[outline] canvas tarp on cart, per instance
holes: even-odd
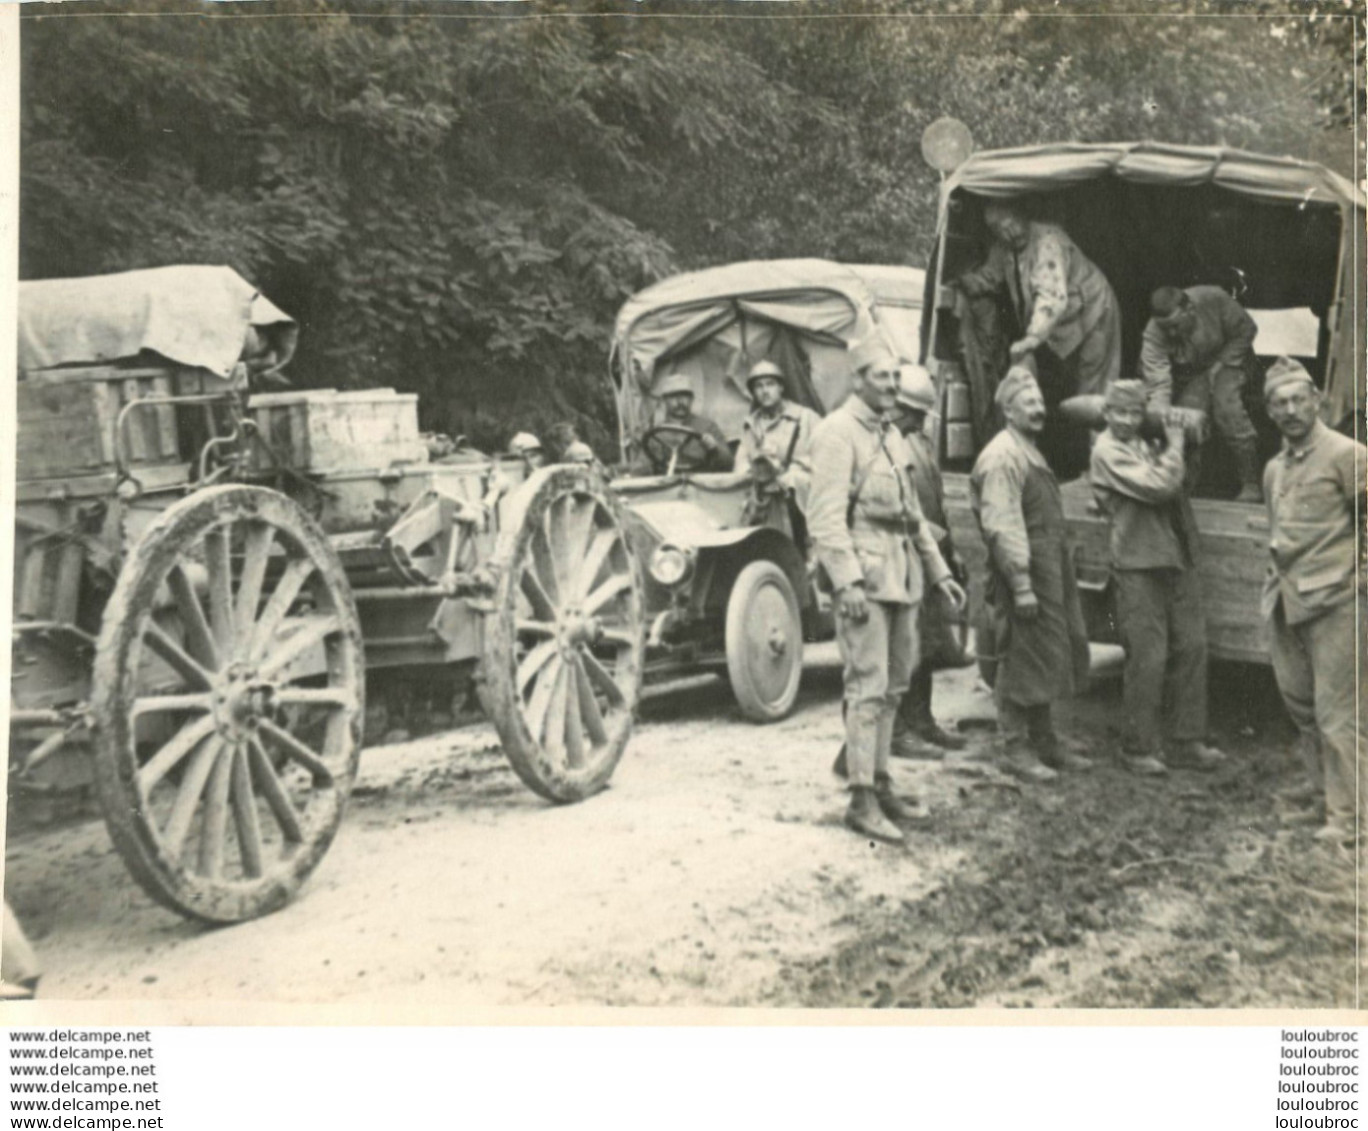
[[[100,276],[20,282],[18,305],[18,366],[21,372],[74,364],[105,363],[134,358],[146,350],[182,365],[202,368],[226,380],[244,354],[274,353],[269,368],[278,368],[295,352],[297,324],[230,267],[189,265],[162,267]]]
[[[1148,142],[1089,145],[1062,144],[987,151],[972,156],[943,183],[939,227],[944,230],[947,202],[960,189],[987,198],[1007,198],[1059,189],[1106,176],[1141,184],[1192,186],[1209,184],[1245,196],[1265,201],[1336,207],[1342,216],[1337,294],[1330,318],[1336,339],[1327,364],[1325,418],[1336,422],[1362,402],[1355,390],[1365,355],[1365,320],[1361,308],[1363,292],[1365,196],[1351,181],[1318,164],[1218,147],[1194,147]]]

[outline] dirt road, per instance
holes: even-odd
[[[1019,786],[986,761],[991,736],[971,723],[993,711],[972,670],[939,675],[935,706],[944,719],[970,720],[971,749],[943,763],[897,762],[899,785],[920,797],[925,812],[904,849],[874,848],[840,826],[845,797],[828,771],[839,741],[839,672],[831,648],[814,649],[797,713],[763,729],[738,720],[720,683],[708,681],[655,693],[609,791],[579,806],[551,808],[520,786],[483,725],[366,751],[361,782],[337,842],[296,903],[271,918],[218,931],[198,928],[153,905],[129,879],[97,820],[11,829],[5,891],[43,952],[45,997],[477,1005],[982,1006],[1353,1006],[1355,898],[1352,861],[1313,844],[1308,829],[1282,827],[1272,790],[1292,780],[1289,734],[1267,671],[1238,667],[1214,673],[1215,733],[1234,758],[1220,773],[1136,779],[1111,761],[1118,688],[1104,683],[1071,707],[1066,725],[1096,751],[1099,767],[1050,786]]]

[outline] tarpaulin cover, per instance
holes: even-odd
[[[1346,179],[1317,164],[1286,158],[1275,158],[1227,148],[1182,146],[1151,142],[1101,144],[1062,144],[986,151],[973,155],[945,181],[943,199],[959,188],[987,197],[1005,198],[1048,189],[1050,181],[1062,187],[1108,174],[1140,183],[1195,185],[1209,182],[1238,193],[1273,200],[1330,203],[1361,209],[1365,207],[1365,195]]]
[[[894,353],[908,361],[917,359],[916,317],[887,326],[877,312],[883,299],[912,310],[920,307],[925,272],[911,268],[842,264],[816,259],[741,262],[671,277],[637,294],[625,304],[616,321],[613,346],[623,427],[630,433],[638,432],[649,417],[650,388],[667,373],[683,372],[693,380],[696,411],[715,420],[727,436],[735,438],[751,405],[745,390],[746,367],[763,356],[779,362],[793,383],[802,386],[796,399],[824,413],[846,396],[851,378],[847,344],[877,334],[885,338]]]
[[[18,301],[18,366],[22,372],[72,364],[104,363],[133,358],[148,350],[179,364],[202,368],[227,379],[244,353],[260,347],[254,336],[267,340],[277,355],[274,366],[282,365],[294,351],[298,331],[294,321],[233,270],[224,266],[189,265],[154,268],[101,276],[20,282]]]

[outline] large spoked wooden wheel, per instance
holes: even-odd
[[[561,466],[537,471],[510,499],[493,565],[499,579],[493,614],[486,620],[484,667],[479,685],[482,703],[518,776],[537,794],[557,802],[577,801],[603,788],[614,771],[629,738],[641,686],[644,642],[642,592],[637,563],[628,546],[619,506],[598,477],[588,470]]]
[[[339,825],[359,761],[364,701],[364,672],[359,621],[342,566],[319,526],[292,501],[268,489],[224,485],[195,493],[166,510],[133,548],[106,609],[97,651],[92,706],[98,788],[112,840],[140,884],[158,901],[183,914],[211,922],[234,922],[271,912],[286,903],[322,857]]]

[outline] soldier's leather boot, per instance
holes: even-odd
[[[967,747],[967,738],[948,732],[939,726],[935,721],[931,720],[913,728],[912,732],[925,743],[946,750],[961,750]]]
[[[1005,772],[1023,780],[1041,783],[1053,782],[1058,776],[1057,772],[1041,762],[1034,749],[1023,742],[1009,742],[1004,745],[998,762]]]
[[[1256,503],[1263,501],[1260,469],[1253,440],[1232,444],[1232,452],[1241,484],[1241,488],[1234,501]]]
[[[1165,761],[1170,768],[1181,769],[1193,769],[1205,771],[1213,771],[1220,768],[1226,761],[1226,755],[1221,751],[1207,745],[1198,739],[1173,744]]]
[[[904,840],[902,832],[884,816],[873,788],[864,786],[852,786],[850,804],[844,819],[846,825],[857,833],[887,844],[900,845]]]
[[[905,726],[896,727],[892,738],[891,757],[913,760],[938,761],[944,759],[944,751],[931,745],[912,729]]]
[[[909,805],[895,793],[891,775],[884,773],[876,773],[874,791],[880,810],[890,820],[896,822],[905,822],[915,819],[918,815],[916,809]]]

